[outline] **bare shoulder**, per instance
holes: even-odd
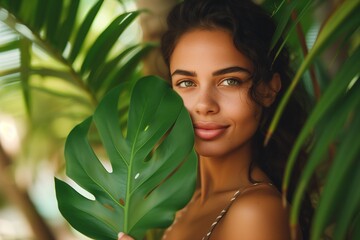
[[[257,186],[253,186],[243,191],[234,202],[223,221],[221,228],[222,235],[227,235],[226,239],[245,239],[250,240],[254,239],[258,240],[267,239],[265,240],[277,239],[275,240],[289,239],[290,235],[288,225],[288,210],[282,206],[281,195],[274,186],[266,184],[262,184]]]

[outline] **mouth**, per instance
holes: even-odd
[[[194,123],[194,131],[196,136],[203,140],[209,141],[217,138],[223,134],[229,126],[227,125],[223,125],[215,123],[207,122],[197,122],[199,123]]]

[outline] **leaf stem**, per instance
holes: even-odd
[[[305,35],[302,26],[300,22],[299,21],[296,25],[296,30],[300,45],[305,59],[308,54],[308,48],[306,42]],[[311,65],[309,68],[310,77],[312,82],[314,93],[316,99],[319,100],[321,96],[321,92],[320,88],[316,75],[314,67],[314,65]],[[291,18],[295,23],[298,16],[296,10],[293,10],[291,14]],[[291,1],[292,0],[288,0],[289,4]]]

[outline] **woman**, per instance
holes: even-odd
[[[288,56],[285,49],[274,61],[274,50],[270,49],[271,40],[275,30],[275,26],[271,18],[257,5],[248,0],[186,0],[174,8],[168,18],[168,30],[162,38],[162,50],[164,58],[169,67],[172,87],[182,98],[191,116],[195,134],[195,148],[199,157],[199,172],[198,187],[188,205],[177,213],[174,223],[165,231],[163,239],[205,239],[278,240],[291,238],[288,223],[288,211],[282,206],[280,188],[286,159],[305,116],[305,112],[294,97],[288,105],[279,127],[266,147],[263,146],[265,133],[279,100],[290,83]],[[306,238],[308,221],[311,211],[311,205],[307,205],[307,209],[301,219],[303,228],[298,234]],[[120,232],[119,239],[133,239]],[[288,199],[291,203],[291,190]]]

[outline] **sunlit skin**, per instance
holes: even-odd
[[[231,48],[227,49],[224,45],[223,40],[225,33],[219,36],[216,32],[202,31],[194,31],[183,36],[177,45],[170,60],[170,71],[172,75],[172,87],[182,98],[186,107],[190,113],[194,125],[195,135],[195,147],[197,152],[200,156],[224,162],[229,158],[244,156],[250,157],[250,140],[258,126],[261,110],[259,106],[249,99],[248,90],[252,84],[251,77],[253,69],[251,62],[243,55],[235,49]]]
[[[176,221],[166,232],[163,239],[179,240],[192,239],[202,239],[209,230],[211,225],[219,214],[228,204],[235,191],[246,189],[236,200],[225,217],[217,226],[212,234],[210,239],[275,240],[289,239],[289,233],[287,229],[287,213],[282,206],[280,193],[272,186],[265,184],[253,188],[248,178],[248,171],[252,156],[252,139],[258,127],[263,107],[270,106],[281,86],[279,77],[276,73],[269,84],[260,86],[261,93],[265,96],[261,105],[253,101],[249,94],[249,89],[252,85],[253,64],[249,59],[235,48],[230,32],[219,29],[206,30],[200,29],[195,29],[181,36],[170,59],[170,70],[172,87],[182,98],[185,106],[191,115],[195,134],[195,148],[199,156],[199,186],[188,206],[177,214]],[[260,182],[272,182],[259,168],[255,167],[251,174],[253,179]],[[125,236],[120,239],[131,239]]]

